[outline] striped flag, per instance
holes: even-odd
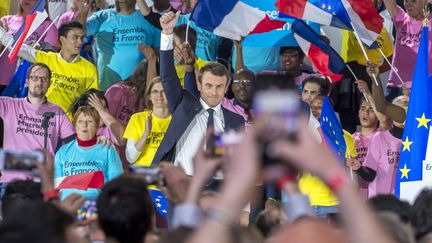
[[[28,37],[30,37],[37,28],[49,17],[45,9],[46,0],[38,0],[35,4],[32,10],[32,14],[26,16],[25,21],[17,32],[14,36],[14,46],[9,54],[10,64],[14,63],[17,57],[22,45]]]

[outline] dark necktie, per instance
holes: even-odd
[[[212,130],[212,134],[207,138],[206,146],[206,150],[208,151],[211,151],[212,154],[215,147],[214,127],[214,118],[213,113],[214,115],[214,111],[212,108],[208,108],[210,109],[207,109],[208,114],[209,114],[207,122],[207,127],[206,134],[210,128],[211,132]]]
[[[214,129],[214,118],[213,113],[214,115],[214,109],[210,108],[208,109],[207,110],[208,114],[209,114],[207,122],[207,130],[210,129]]]

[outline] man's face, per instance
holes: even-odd
[[[216,76],[209,72],[204,72],[202,78],[201,82],[197,81],[197,87],[200,92],[201,97],[210,107],[214,107],[220,104],[223,99],[225,94],[227,90],[227,76]]]
[[[320,119],[321,111],[322,113],[323,100],[318,98],[312,100],[310,105],[313,116],[318,120]]]
[[[295,49],[289,49],[285,51],[280,55],[282,66],[283,69],[289,71],[294,71],[299,69],[303,61],[300,57],[300,56],[297,50]]]
[[[60,41],[62,49],[62,51],[72,55],[77,55],[81,52],[80,51],[83,44],[83,40],[85,35],[83,30],[79,29],[71,29],[67,34],[66,38],[65,36],[60,37]]]
[[[36,66],[32,69],[28,79],[26,80],[26,84],[28,87],[29,96],[36,98],[41,98],[45,97],[45,95],[50,85],[49,74],[48,70],[45,68]]]
[[[241,75],[236,75],[235,79],[233,81],[232,86],[231,88],[234,95],[235,100],[239,101],[243,103],[248,103],[251,99],[252,95],[253,81],[252,77],[249,77],[249,75],[245,75],[239,74]]]
[[[361,105],[359,111],[359,117],[360,123],[362,127],[371,128],[376,127],[378,122],[378,121],[377,117],[372,107],[369,102],[364,101]]]
[[[316,83],[309,82],[305,84],[302,90],[302,95],[301,93],[302,99],[302,100],[310,105],[311,100],[320,94],[320,85]]]

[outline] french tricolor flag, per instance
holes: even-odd
[[[190,20],[194,22],[198,26],[220,36],[235,40],[240,40],[241,38],[250,34],[268,32],[272,30],[280,28],[284,26],[287,22],[275,20],[271,20],[266,13],[256,8],[254,8],[238,0],[199,0],[196,5],[191,14]]]
[[[91,172],[79,174],[63,177],[55,178],[54,185],[55,183],[55,189],[58,190],[66,188],[70,188],[82,190],[86,190],[90,188],[99,188],[103,187],[104,183],[104,176],[102,171],[94,171],[96,172]]]
[[[22,45],[28,37],[30,37],[37,28],[49,17],[45,9],[46,0],[39,0],[35,4],[32,11],[31,15],[26,16],[25,20],[23,24],[14,36],[14,46],[9,54],[10,64],[14,63],[17,57]]]
[[[318,72],[326,76],[330,77],[332,82],[340,81],[342,77],[342,73],[345,68],[345,64],[343,60],[335,50],[316,33],[304,22],[298,19],[292,23],[292,29],[294,36],[300,47],[306,55],[310,60],[313,65]]]

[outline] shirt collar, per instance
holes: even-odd
[[[66,61],[62,56],[61,53],[63,52],[60,50],[61,51],[57,53],[58,57],[67,63],[74,63],[78,61],[79,61],[80,55],[78,55],[70,62]]]
[[[200,100],[199,100],[204,109],[207,110],[210,108],[213,108],[211,109],[215,110],[216,115],[221,116],[222,112],[221,104],[220,103],[216,106],[214,107],[210,107],[201,97]]]

